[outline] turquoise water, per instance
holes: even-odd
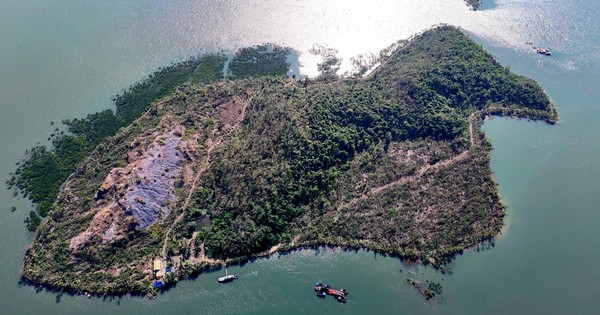
[[[9,191],[0,190],[0,299],[2,314],[134,314],[247,314],[364,313],[501,314],[595,314],[600,307],[600,221],[598,185],[600,181],[600,74],[600,40],[600,5],[592,0],[533,1],[525,0],[490,0],[477,12],[469,11],[460,0],[382,1],[375,5],[366,1],[270,1],[249,3],[245,1],[95,1],[87,0],[53,1],[3,0],[0,4],[0,178],[4,182],[25,150],[46,139],[54,128],[49,122],[83,115],[111,106],[110,97],[158,67],[203,51],[231,50],[241,46],[267,42],[289,45],[300,52],[300,71],[314,75],[315,62],[306,52],[315,42],[339,49],[345,61],[359,53],[373,52],[433,24],[445,22],[461,26],[514,71],[531,77],[540,82],[557,105],[562,120],[556,127],[519,120],[492,118],[483,126],[494,147],[492,165],[502,198],[509,208],[506,227],[493,248],[480,251],[471,250],[456,259],[451,276],[418,266],[405,266],[395,259],[366,252],[345,252],[340,250],[300,251],[228,269],[240,274],[240,280],[223,286],[215,282],[220,272],[200,275],[195,281],[185,281],[153,301],[137,298],[105,299],[63,296],[19,285],[19,269],[22,256],[31,238],[21,223],[32,206]],[[424,301],[404,280],[408,277],[441,282],[444,292],[441,303]],[[310,285],[320,280],[351,291],[347,304],[315,298]],[[551,48],[555,53],[550,59],[536,55],[528,43]],[[14,205],[17,212],[7,210]]]

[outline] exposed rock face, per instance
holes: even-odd
[[[195,85],[183,86],[169,97],[159,101],[139,119],[97,148],[64,187],[53,211],[27,251],[22,276],[34,282],[72,290],[99,293],[154,292],[151,282],[156,279],[151,262],[156,258],[173,258],[182,277],[229,258],[243,259],[265,252],[317,244],[370,248],[436,264],[443,263],[452,254],[497,234],[502,226],[503,209],[489,165],[490,147],[480,129],[483,114],[512,115],[555,122],[556,112],[544,91],[531,80],[511,74],[456,28],[441,27],[418,36],[380,66],[372,76],[359,80],[300,83],[283,78],[271,77],[238,80],[203,86]],[[194,233],[202,225],[201,214],[208,214],[213,222],[203,233]]]
[[[150,145],[137,165],[125,180],[129,182],[132,178],[134,181],[119,202],[122,208],[126,209],[126,214],[130,214],[136,219],[139,224],[136,228],[141,229],[145,228],[151,225],[160,218],[164,218],[170,214],[171,210],[168,204],[170,201],[174,201],[175,196],[173,192],[176,179],[178,178],[186,159],[186,155],[182,150],[182,143],[181,138],[174,135],[174,131],[171,132],[154,141]]]
[[[99,209],[87,229],[71,240],[70,249],[76,250],[82,247],[96,235],[100,236],[104,244],[119,238],[123,233],[131,229],[144,229],[165,218],[172,212],[171,206],[177,202],[174,191],[178,185],[183,185],[187,177],[182,174],[187,170],[185,166],[195,160],[195,151],[194,144],[197,140],[182,140],[185,129],[182,125],[172,125],[171,121],[167,116],[161,123],[159,130],[142,139],[138,138],[131,145],[128,154],[128,163],[126,167],[113,169],[103,182],[95,197]]]

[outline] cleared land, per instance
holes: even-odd
[[[101,141],[67,181],[25,257],[23,276],[37,283],[60,288],[101,293],[152,292],[152,261],[159,256],[177,271],[164,279],[169,283],[210,266],[295,247],[322,244],[359,247],[379,250],[441,266],[454,253],[495,236],[502,228],[504,212],[489,165],[491,147],[480,128],[484,115],[492,113],[555,122],[558,116],[549,99],[534,81],[512,73],[455,27],[441,27],[419,35],[397,51],[366,79],[297,81],[280,76],[264,76],[210,84],[188,83],[159,101],[115,135]],[[239,68],[253,74],[245,62]]]

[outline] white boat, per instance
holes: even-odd
[[[547,56],[551,56],[552,54],[548,49],[540,48],[539,48],[535,51],[539,54],[545,55]]]
[[[221,283],[225,283],[235,280],[233,279],[238,279],[238,274],[228,275],[227,270],[228,269],[224,269],[226,270],[226,275],[222,277],[218,278],[218,282]]]

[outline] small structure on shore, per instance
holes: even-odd
[[[163,282],[162,280],[163,274],[162,267],[162,263],[161,259],[157,258],[153,261],[153,272],[155,277],[155,281],[153,283],[153,288],[159,288],[163,286]]]
[[[161,269],[161,260],[157,258],[153,262],[153,270],[155,273],[160,271]]]

